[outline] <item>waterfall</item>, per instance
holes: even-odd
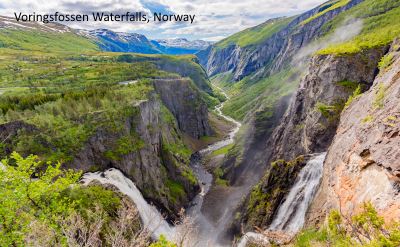
[[[156,207],[146,202],[141,193],[130,179],[126,178],[122,172],[116,169],[112,168],[103,172],[85,173],[81,181],[85,184],[87,184],[94,180],[96,180],[103,184],[110,184],[116,186],[119,190],[119,191],[127,196],[134,202],[137,207],[139,214],[144,226],[148,231],[152,233],[152,238],[159,238],[160,235],[164,235],[168,239],[173,239],[175,235],[175,227],[170,226],[161,214],[156,208]]]
[[[277,214],[270,226],[269,230],[277,230],[295,233],[301,229],[305,220],[305,215],[311,202],[313,199],[320,183],[323,170],[323,164],[327,153],[322,153],[320,154],[316,154],[308,161],[306,165],[299,174],[284,203],[280,206]]]

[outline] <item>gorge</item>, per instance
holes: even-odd
[[[241,246],[400,246],[400,197],[400,0],[331,0],[297,16],[274,18],[213,43],[183,39],[150,41],[143,35],[114,32],[106,29],[76,30],[58,23],[15,23],[7,17],[0,17],[0,184],[0,246],[136,246],[140,247]]]

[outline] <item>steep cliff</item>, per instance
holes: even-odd
[[[301,82],[299,87],[285,116],[281,121],[281,123],[273,133],[270,142],[272,148],[271,159],[292,159],[300,155],[325,151],[329,146],[335,134],[337,126],[339,122],[341,112],[345,106],[348,99],[356,90],[365,91],[371,86],[377,72],[377,65],[387,48],[383,48],[375,49],[352,55],[345,56],[325,55],[318,55],[313,58],[309,66],[308,72]]]
[[[176,119],[178,124],[179,129],[195,139],[198,139],[203,136],[209,136],[213,135],[213,131],[208,121],[208,112],[206,104],[201,100],[200,93],[198,90],[192,83],[190,79],[156,79],[153,83],[156,90],[165,106],[169,109]]]
[[[85,171],[102,170],[112,167],[118,168],[134,181],[145,197],[164,209],[168,214],[172,215],[189,202],[194,196],[198,189],[197,182],[188,166],[188,160],[190,151],[185,148],[180,137],[180,131],[175,125],[175,119],[154,95],[147,100],[137,103],[122,121],[123,125],[114,127],[107,125],[103,128],[99,128],[96,132],[87,142],[81,151],[77,153],[73,161],[65,166]]]
[[[237,81],[255,72],[265,75],[275,72],[283,68],[300,49],[324,34],[327,30],[322,29],[323,25],[342,12],[362,2],[362,0],[353,0],[346,4],[338,6],[330,11],[326,12],[325,11],[336,4],[336,2],[329,2],[294,18],[284,18],[272,19],[261,25],[269,26],[269,30],[265,36],[265,39],[240,45],[238,42],[227,42],[224,40],[214,45],[209,51],[207,56],[203,50],[199,55],[202,64],[206,69],[210,76],[229,71],[233,73],[233,80]],[[248,32],[244,32],[243,35],[248,35]],[[259,29],[259,27],[255,27],[251,29]]]
[[[271,164],[271,168],[264,176],[258,185],[253,188],[250,194],[245,201],[237,210],[237,220],[232,227],[235,233],[239,233],[243,229],[245,232],[254,230],[254,226],[262,227],[270,225],[275,215],[280,204],[294,183],[298,174],[305,165],[309,157],[301,156],[289,162],[283,160],[279,160]]]
[[[341,213],[348,217],[357,213],[362,203],[369,201],[373,204],[381,215],[388,221],[392,219],[399,219],[400,215],[399,181],[400,167],[400,137],[399,133],[400,129],[400,101],[400,66],[399,41],[393,43],[390,53],[380,62],[380,74],[375,78],[372,88],[355,99],[342,114],[339,126],[327,156],[324,167],[323,181],[308,215],[309,224],[321,223],[331,208],[340,209]]]

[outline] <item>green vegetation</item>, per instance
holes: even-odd
[[[361,85],[359,83],[346,80],[345,81],[341,81],[337,83],[339,85],[343,87],[348,91],[352,93],[353,92]]]
[[[378,109],[383,107],[384,105],[384,100],[387,88],[383,84],[379,84],[378,89],[378,91],[374,99],[373,104],[374,108]]]
[[[108,222],[114,218],[121,205],[121,199],[113,192],[98,186],[83,187],[77,184],[81,173],[70,170],[60,170],[61,163],[46,163],[40,162],[37,156],[31,155],[25,158],[14,152],[9,158],[2,161],[4,166],[0,171],[0,212],[0,246],[23,246],[27,245],[66,246],[71,240],[66,230],[71,228],[70,220],[78,215],[83,220],[89,220],[92,216],[91,211],[96,210],[97,214],[102,215],[102,222]],[[44,243],[38,244],[40,239],[45,240],[48,245]]]
[[[339,120],[340,116],[341,113],[345,106],[345,101],[342,99],[337,99],[333,105],[327,105],[323,103],[317,101],[316,108],[324,117],[330,121],[334,121]]]
[[[169,195],[171,196],[170,200],[175,203],[186,195],[183,185],[175,181],[168,179],[166,183],[166,185],[169,191]]]
[[[365,124],[365,123],[369,123],[373,121],[374,119],[374,117],[370,115],[367,116],[360,121]]]
[[[342,215],[337,210],[333,210],[328,217],[327,224],[318,230],[314,229],[305,230],[297,236],[294,246],[299,247],[324,246],[357,246],[376,246],[395,247],[400,245],[400,230],[398,226],[398,222],[391,223],[390,225],[385,225],[383,218],[379,216],[371,203],[364,203],[361,212],[350,219]]]
[[[327,13],[338,8],[342,7],[346,5],[351,1],[349,0],[332,0],[324,4],[320,7],[320,11],[316,14],[307,19],[300,23],[300,25],[304,25]]]
[[[391,42],[400,35],[400,0],[367,0],[340,14],[331,21],[325,24],[325,30],[331,30],[327,33],[332,33],[337,27],[341,26],[344,22],[350,18],[359,19],[363,19],[363,27],[361,33],[350,40],[339,44],[333,44],[317,53],[322,54],[334,54],[341,55],[358,53],[368,49],[385,46]]]
[[[359,85],[353,93],[348,99],[345,104],[344,109],[348,108],[354,100],[360,96],[362,92],[361,91],[361,86]]]
[[[79,35],[68,32],[64,33],[58,32],[44,32],[36,30],[29,31],[23,30],[6,29],[2,29],[0,33],[0,48],[6,48],[22,50],[27,50],[45,52],[61,52],[65,53],[70,52],[83,52],[98,51],[99,49],[96,44],[92,41]]]
[[[231,86],[229,93],[231,96],[230,100],[225,104],[222,110],[226,114],[238,120],[244,120],[245,115],[259,106],[263,106],[267,113],[265,114],[272,114],[271,110],[278,100],[285,96],[290,95],[295,89],[298,84],[298,79],[296,76],[296,71],[288,70],[284,70],[269,77],[256,80],[252,79],[251,76],[247,77]]]
[[[392,64],[393,60],[393,54],[391,53],[386,55],[380,60],[380,61],[378,65],[378,67],[380,70],[384,70],[390,66]]]
[[[165,236],[163,235],[161,235],[158,241],[154,243],[153,243],[148,247],[177,247],[177,245],[167,240]]]
[[[232,148],[234,144],[230,144],[217,150],[215,150],[210,154],[213,156],[224,155],[228,153],[231,148]]]
[[[228,186],[229,184],[230,183],[226,180],[222,178],[224,174],[224,172],[222,168],[219,167],[217,168],[213,171],[215,179],[215,184],[221,186]]]
[[[287,26],[294,18],[287,18],[283,18],[271,19],[264,23],[254,27],[246,29],[233,35],[226,38],[216,44],[216,48],[220,49],[228,47],[229,45],[236,44],[242,47],[258,44],[272,36],[274,34],[278,32],[283,28]]]

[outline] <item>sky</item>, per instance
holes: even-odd
[[[10,16],[14,17],[14,12],[30,13],[34,12],[42,14],[58,12],[73,14],[97,12],[102,12],[125,13],[126,11],[135,12],[141,11],[150,15],[154,12],[160,12],[170,14],[187,14],[196,15],[194,23],[162,22],[139,23],[135,22],[83,22],[67,23],[71,28],[88,29],[107,28],[114,31],[138,33],[143,34],[152,39],[171,38],[186,38],[190,40],[201,39],[209,41],[216,41],[249,27],[257,25],[271,18],[296,15],[311,9],[326,1],[327,0],[212,0],[92,0],[82,1],[78,0],[1,0],[0,5],[0,15]]]

